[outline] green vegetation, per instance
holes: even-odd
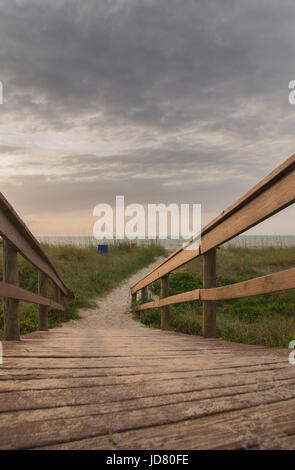
[[[242,343],[264,345],[272,347],[287,347],[291,339],[295,339],[295,289],[271,294],[217,302],[217,338]],[[285,247],[245,248],[230,247],[217,249],[217,271],[218,275],[217,284],[219,286],[230,284],[294,267],[295,263],[295,247]],[[190,334],[202,335],[202,306],[200,301],[187,303],[170,306],[170,326],[173,330]],[[169,290],[171,295],[202,287],[202,259],[198,258],[186,265],[183,269],[171,274],[169,280]],[[151,327],[160,327],[160,308],[142,311],[141,316],[143,323]],[[151,286],[150,295],[160,295],[160,284],[158,280]]]
[[[118,444],[118,442],[115,436],[111,433],[109,435],[110,442],[115,446],[119,445]]]
[[[128,243],[121,243],[110,247],[109,256],[97,255],[95,247],[83,248],[71,245],[57,246],[43,245],[44,250],[57,269],[65,283],[73,293],[72,299],[64,299],[66,310],[60,313],[53,311],[49,311],[49,328],[60,326],[62,322],[78,317],[78,308],[90,308],[96,305],[94,299],[107,293],[119,283],[145,266],[149,265],[158,256],[165,253],[160,246],[152,245],[146,247]],[[23,258],[19,256],[19,282],[20,286],[36,293],[38,289],[38,277],[37,270]],[[38,329],[38,305],[21,303],[20,312],[20,321],[21,335]],[[0,305],[0,339],[3,338],[3,309]],[[52,298],[53,287],[50,281],[49,286],[49,293]]]
[[[64,281],[73,293],[73,297],[65,300],[66,312],[58,313],[54,311],[49,311],[49,328],[60,326],[62,322],[78,317],[78,308],[90,308],[95,306],[94,299],[107,293],[120,282],[154,260],[156,256],[164,254],[161,247],[154,245],[146,247],[124,243],[111,247],[108,256],[97,255],[95,247],[58,246],[42,245],[45,251],[56,267]],[[266,345],[273,347],[286,347],[291,339],[295,339],[295,289],[284,292],[225,301],[218,301],[217,306],[217,336],[221,339],[245,343]],[[242,248],[230,247],[217,249],[217,286],[234,283],[293,267],[295,263],[295,247]],[[170,325],[172,330],[198,335],[202,335],[202,306],[200,301],[170,306]],[[170,295],[188,291],[202,287],[202,259],[198,258],[170,275],[169,280]],[[20,312],[21,335],[38,329],[38,305],[21,303]],[[37,293],[37,270],[23,258],[19,256],[19,268],[20,286]],[[160,309],[150,309],[141,313],[142,322],[151,327],[160,327]],[[160,282],[156,281],[150,288],[150,297],[158,296],[160,292]],[[0,305],[0,340],[3,336],[3,310]],[[53,286],[49,282],[49,291],[52,296]]]

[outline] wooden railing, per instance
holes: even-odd
[[[242,197],[201,230],[200,243],[198,249],[186,249],[182,246],[176,250],[154,269],[145,276],[131,288],[132,302],[137,311],[161,306],[161,327],[166,330],[169,326],[169,305],[196,300],[203,300],[203,336],[208,337],[216,337],[216,300],[236,298],[274,292],[295,287],[295,268],[264,276],[231,285],[216,288],[216,247],[249,229],[295,202],[295,153]],[[203,288],[175,295],[169,297],[168,277],[171,272],[197,257],[203,255]],[[147,303],[147,286],[161,278],[162,287],[160,300],[153,301]],[[137,305],[136,296],[141,289],[141,305]],[[193,243],[195,236],[187,242],[186,247]]]
[[[64,310],[64,306],[61,303],[61,296],[67,296],[69,291],[37,240],[32,234],[2,194],[0,192],[0,234],[3,240],[3,281],[0,282],[0,296],[4,298],[3,306],[4,308],[4,338],[7,340],[20,340],[19,315],[19,301],[34,303],[39,305],[39,329],[42,331],[48,331],[48,307],[60,311]],[[18,286],[18,252],[38,269],[38,294],[26,290]],[[54,300],[48,298],[48,277],[53,282],[54,290]]]

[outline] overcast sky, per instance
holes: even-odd
[[[116,195],[124,195],[127,202],[202,203],[204,223],[219,213],[295,151],[294,132],[295,107],[288,102],[288,83],[295,78],[295,0],[202,0],[0,0],[0,78],[4,86],[4,104],[0,105],[0,168],[1,190],[13,205],[36,235],[91,234],[94,221],[92,213],[96,203],[114,203]],[[257,229],[275,233],[295,233],[294,210],[289,209]]]

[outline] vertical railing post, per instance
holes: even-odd
[[[147,299],[147,287],[143,287],[145,288],[142,288],[141,295],[141,302],[142,304],[146,303]]]
[[[132,294],[131,297],[131,307],[134,308],[136,304],[137,300],[137,292],[136,292]]]
[[[161,307],[161,329],[165,330],[169,329],[169,306],[163,306],[165,307]],[[169,274],[167,274],[161,278],[161,298],[164,298],[169,296],[169,285],[168,281],[169,277]]]
[[[15,299],[8,298],[4,298],[4,336],[5,340],[10,341],[19,341],[20,339],[19,310],[19,301]],[[18,274],[17,251],[15,247],[7,240],[3,238],[3,281],[7,283],[12,284],[16,286],[18,285]]]
[[[48,307],[43,305],[39,305],[39,330],[42,331],[48,331]],[[46,275],[42,272],[38,270],[38,291],[41,296],[46,297],[48,296],[48,286],[47,279]]]
[[[216,301],[212,301],[204,300],[203,303],[203,336],[206,338],[216,338]],[[216,287],[216,249],[214,248],[209,251],[203,255],[203,288],[212,288]]]
[[[143,287],[145,288],[142,288],[141,293],[141,304],[143,304],[147,302],[147,287]],[[143,321],[144,315],[143,311],[140,311],[140,321]]]
[[[60,304],[61,302],[61,292],[59,287],[55,284],[54,285],[54,299],[56,302]],[[61,320],[61,312],[59,309],[57,312],[58,320]]]

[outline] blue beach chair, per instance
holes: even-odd
[[[108,255],[108,245],[103,245],[99,244],[97,248],[97,253],[104,254]]]

